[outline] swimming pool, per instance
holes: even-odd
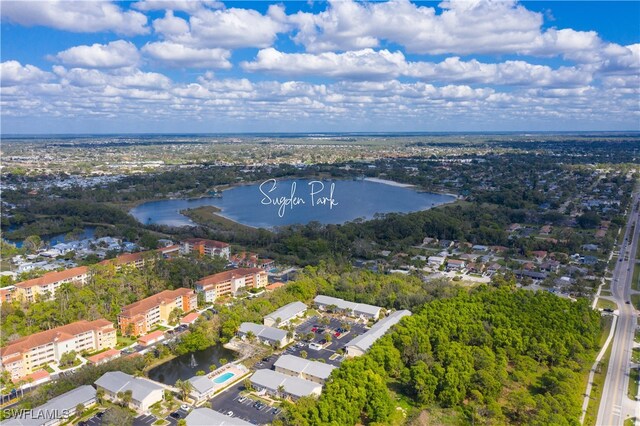
[[[217,384],[221,384],[224,383],[236,375],[232,372],[227,372],[213,379],[213,382]]]

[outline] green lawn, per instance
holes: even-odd
[[[640,363],[640,349],[638,348],[634,348],[632,351],[632,361],[635,363]]]
[[[117,343],[116,348],[119,349],[126,347],[136,342],[136,339],[128,336],[117,336]]]
[[[614,310],[618,308],[617,304],[615,302],[605,299],[599,298],[597,304],[597,308],[608,309],[606,308],[612,309]]]
[[[632,279],[632,283],[631,285],[632,289],[639,290],[640,292],[640,264],[635,264],[634,269],[634,271]]]
[[[630,372],[630,377],[628,391],[628,395],[633,401],[636,398],[638,390],[638,384],[640,369],[636,368],[632,368]]]
[[[640,309],[640,294],[634,294],[629,297],[631,297],[631,301],[636,309]]]

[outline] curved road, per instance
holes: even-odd
[[[611,286],[612,297],[618,303],[618,320],[598,414],[596,424],[604,426],[621,426],[626,418],[637,416],[636,412],[640,404],[628,398],[627,393],[631,363],[631,354],[637,321],[637,314],[632,304],[627,304],[630,299],[631,284],[640,234],[640,219],[637,206],[639,197],[639,193],[634,193],[631,210],[625,231],[618,260],[614,269]],[[636,426],[640,419],[636,418]]]

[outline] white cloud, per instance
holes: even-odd
[[[287,30],[287,26],[280,21],[284,15],[281,7],[272,5],[265,16],[254,10],[234,8],[219,10],[202,9],[194,13],[189,20],[189,28],[185,27],[186,21],[169,13],[164,17],[154,21],[153,25],[156,32],[169,41],[182,44],[189,47],[208,48],[219,48],[268,47],[273,43],[279,33]]]
[[[226,49],[214,48],[203,48],[201,49],[188,47],[180,44],[164,41],[166,42],[159,42],[149,43],[142,48],[145,53],[154,59],[159,61],[168,66],[180,68],[217,68],[228,69],[232,66],[228,59],[232,53]]]
[[[390,80],[402,76],[418,78],[426,81],[506,85],[535,86],[551,86],[562,85],[571,86],[587,84],[592,81],[592,73],[587,70],[570,67],[564,67],[553,69],[547,66],[530,64],[524,61],[508,61],[496,64],[482,63],[476,60],[463,61],[458,57],[448,58],[439,63],[425,62],[407,62],[402,53],[385,50],[376,51],[369,49],[341,53],[325,52],[316,54],[304,53],[284,53],[271,48],[259,50],[255,61],[240,63],[243,69],[253,72],[265,72],[274,74],[298,77],[303,76],[315,76],[359,80]]]
[[[212,0],[144,0],[133,3],[132,7],[142,11],[165,10],[183,11],[184,12],[191,13],[196,12],[206,7],[215,8],[219,8],[224,7],[224,4],[220,2]]]
[[[291,76],[320,76],[336,78],[359,79],[389,79],[394,78],[401,74],[407,66],[404,55],[400,52],[390,52],[386,50],[376,51],[369,49],[346,52],[341,54],[330,52],[316,54],[284,53],[272,48],[259,50],[255,62],[244,62],[240,65],[246,70],[254,72],[258,71]]]
[[[0,81],[2,86],[12,86],[21,84],[41,82],[45,82],[53,77],[50,73],[43,71],[36,67],[28,64],[23,66],[17,61],[12,60],[0,63]]]
[[[75,67],[96,68],[116,68],[133,66],[137,64],[140,58],[138,50],[134,44],[130,42],[122,40],[116,40],[105,45],[96,43],[90,46],[84,45],[74,47],[58,53],[55,58],[67,66]]]
[[[437,15],[435,8],[418,6],[406,0],[392,0],[380,3],[356,3],[352,1],[333,1],[326,11],[315,14],[300,12],[288,18],[299,29],[294,39],[305,46],[309,52],[359,49],[367,47],[377,47],[383,39],[403,45],[408,52],[433,54],[450,53],[499,53],[512,52],[526,47],[537,38],[542,21],[542,15],[530,11],[512,1],[481,1],[457,0],[444,2],[439,5],[446,10]]]
[[[62,30],[74,32],[99,32],[110,31],[124,35],[136,35],[148,33],[147,18],[144,14],[136,11],[124,11],[116,5],[107,1],[83,1],[61,0],[37,1],[23,1],[10,0],[2,2],[0,9],[3,21],[8,21],[27,26],[35,26],[40,25]]]

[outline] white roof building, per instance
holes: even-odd
[[[208,408],[204,407],[202,408],[196,408],[187,415],[185,419],[187,426],[246,426],[253,425],[239,418],[231,417]]]
[[[314,298],[314,302],[319,308],[325,309],[329,306],[335,306],[340,310],[345,312],[350,315],[376,319],[379,317],[382,308],[377,306],[361,303],[350,302],[342,299],[323,295],[319,295]]]
[[[148,411],[150,406],[163,399],[163,387],[147,379],[132,376],[128,374],[118,371],[104,373],[95,383],[98,388],[102,388],[109,397],[109,399],[118,399],[117,393],[131,391],[132,397],[130,407],[140,412],[144,412]]]
[[[332,365],[316,361],[309,360],[299,357],[291,355],[283,355],[274,363],[275,371],[295,377],[299,377],[303,379],[322,384],[328,379],[332,372],[336,367]]]
[[[284,346],[289,343],[290,339],[287,338],[287,331],[254,323],[245,322],[240,325],[238,333],[241,337],[246,337],[250,332],[261,342],[269,344],[274,344],[280,347]]]
[[[380,337],[384,336],[391,327],[399,322],[403,317],[411,315],[411,312],[407,310],[395,311],[387,317],[381,320],[365,333],[355,338],[349,342],[346,348],[347,354],[349,356],[362,356]]]
[[[322,388],[321,384],[316,383],[296,377],[294,377],[272,370],[262,369],[256,371],[250,378],[251,383],[257,390],[276,395],[280,393],[280,386],[282,386],[283,392],[286,396],[289,396],[295,399],[306,396],[319,396],[321,392]]]
[[[84,385],[56,397],[44,404],[31,410],[27,410],[19,417],[7,419],[2,421],[2,425],[11,426],[51,426],[63,423],[70,417],[74,415],[78,405],[81,404],[86,408],[93,406],[96,402],[96,391],[92,386]]]
[[[307,309],[307,306],[301,302],[297,301],[288,304],[271,313],[264,317],[264,325],[269,326],[274,326],[285,325],[289,323],[292,319],[303,316]]]

